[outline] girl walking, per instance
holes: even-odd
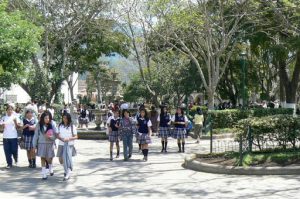
[[[140,116],[137,121],[138,133],[138,143],[141,144],[141,148],[144,156],[143,160],[146,161],[148,160],[148,151],[149,153],[148,144],[152,143],[151,142],[151,137],[150,139],[151,133],[151,128],[152,124],[149,118],[148,117],[147,112],[145,109],[141,109],[140,112]]]
[[[136,128],[134,120],[130,117],[130,113],[126,108],[122,113],[122,118],[120,122],[120,131],[122,136],[123,144],[124,161],[128,161],[132,156],[133,142],[133,136],[136,132]]]
[[[68,180],[69,179],[71,175],[71,171],[73,171],[73,166],[72,157],[76,155],[76,151],[74,145],[74,141],[78,138],[77,134],[77,130],[75,125],[73,125],[72,121],[71,116],[68,112],[63,115],[62,122],[59,124],[58,129],[58,134],[57,136],[59,140],[59,144],[57,154],[57,156],[59,159],[60,164],[63,164],[64,170],[64,181]]]
[[[166,106],[162,106],[161,109],[160,115],[157,118],[157,120],[159,124],[159,133],[158,137],[162,138],[161,139],[162,148],[161,152],[167,152],[167,148],[168,138],[170,135],[170,131],[171,115],[169,114]]]
[[[188,119],[187,118],[184,114],[184,112],[182,108],[177,108],[176,114],[174,115],[172,119],[172,123],[174,124],[175,128],[173,134],[173,138],[178,140],[177,141],[177,142],[179,150],[178,152],[185,152],[185,146],[186,128],[188,123]]]
[[[27,156],[29,164],[29,168],[36,168],[36,158],[35,151],[33,145],[33,140],[35,129],[36,121],[34,117],[33,116],[33,110],[30,109],[25,112],[25,118],[23,121],[23,135],[22,135],[24,142],[24,147],[27,152]]]
[[[117,109],[115,109],[114,112],[114,116],[111,118],[109,126],[109,133],[110,151],[110,161],[114,160],[113,159],[113,146],[116,142],[117,152],[116,158],[119,158],[120,151],[119,140],[120,137],[119,136],[120,121],[119,114],[120,116],[120,111]]]
[[[197,107],[196,111],[197,111],[194,117],[195,130],[194,130],[197,141],[195,142],[198,143],[200,142],[200,138],[202,134],[202,132],[204,117],[202,111],[200,107]]]
[[[52,120],[52,116],[50,112],[46,111],[41,115],[39,123],[36,126],[35,132],[33,140],[33,147],[37,149],[37,156],[41,157],[42,173],[42,179],[45,180],[47,179],[46,162],[47,161],[49,165],[49,170],[50,176],[53,176],[54,174],[52,162],[54,155],[55,157],[54,150],[54,145],[56,137],[57,130],[55,125]]]
[[[12,106],[8,105],[6,111],[6,116],[5,116],[1,119],[0,124],[4,127],[3,136],[3,144],[7,165],[6,169],[10,169],[12,166],[12,155],[13,157],[17,166],[18,160],[18,136],[17,132],[18,124],[18,120],[16,116],[14,115]]]

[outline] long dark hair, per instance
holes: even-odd
[[[184,115],[184,109],[181,107],[176,108],[181,110],[181,113],[183,117]],[[176,114],[174,115],[178,116],[177,110],[176,109]]]
[[[40,127],[40,131],[43,133],[44,133],[48,131],[49,129],[53,129],[52,122],[52,114],[48,111],[44,111],[41,116],[40,119],[39,123]],[[47,125],[47,128],[45,132],[44,131],[44,129],[43,129],[45,125],[46,125],[44,121],[45,117],[49,116],[47,117],[49,117],[49,125]]]
[[[167,111],[165,114],[164,109],[166,108],[167,109],[167,107],[165,106],[161,106],[160,117],[160,121],[162,121],[162,119],[165,115],[166,113],[167,114],[168,110]]]
[[[63,117],[66,117],[67,119],[67,127],[66,125],[67,128],[71,126],[72,124],[72,119],[70,114],[68,113],[64,113],[62,116],[62,120],[60,124],[58,125],[61,126],[65,126],[63,119]]]
[[[145,113],[144,119],[145,118],[147,120],[149,120],[148,113],[146,109],[140,109],[140,114],[143,110]],[[140,116],[141,118],[141,113]]]

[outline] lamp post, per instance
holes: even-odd
[[[243,100],[242,104],[242,108],[245,109],[247,106],[247,88],[246,81],[247,81],[246,77],[247,73],[246,58],[247,54],[246,50],[243,50],[240,55],[241,59],[241,63],[242,79],[242,100]]]

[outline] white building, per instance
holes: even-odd
[[[23,88],[18,85],[12,85],[10,89],[4,91],[0,89],[0,102],[3,103],[20,103],[24,104],[32,100],[31,99],[31,98]],[[64,102],[67,103],[72,103],[70,91],[68,85],[66,81],[64,81],[61,87],[61,92],[64,96]],[[78,90],[78,75],[79,74],[75,73],[73,75],[73,86],[74,84],[73,91],[74,96],[76,99],[79,93]]]

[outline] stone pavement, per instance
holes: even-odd
[[[40,168],[33,170],[27,168],[27,164],[25,152],[20,150],[20,161],[18,166],[10,170],[4,169],[5,163],[2,142],[0,137],[0,199],[11,198],[83,198],[181,198],[195,198],[199,199],[206,198],[294,198],[300,198],[300,176],[233,176],[202,173],[184,169],[181,165],[186,154],[176,154],[177,148],[176,143],[173,139],[169,141],[169,154],[160,154],[160,142],[158,138],[155,138],[150,150],[149,158],[149,162],[141,162],[142,155],[136,153],[138,144],[134,144],[135,152],[131,161],[127,162],[123,162],[121,158],[112,162],[108,161],[109,155],[109,145],[107,141],[100,141],[78,140],[76,144],[77,146],[78,155],[75,159],[75,169],[71,180],[67,182],[62,182],[63,169],[58,163],[57,159],[55,159],[55,176],[51,177],[46,181],[40,180]],[[188,139],[186,147],[189,153],[196,151],[208,151],[208,141],[203,141],[200,145],[194,144],[194,140]]]

